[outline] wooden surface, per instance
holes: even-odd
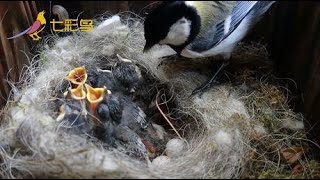
[[[285,78],[292,78],[297,84],[297,89],[293,82],[290,87],[291,91],[296,92],[298,96],[292,103],[292,107],[297,111],[303,112],[307,118],[306,124],[307,130],[310,130],[310,139],[320,144],[320,50],[320,3],[314,1],[296,2],[285,1],[281,2],[277,2],[270,10],[262,21],[258,23],[246,40],[256,40],[265,43],[269,43],[268,47],[280,73]],[[19,38],[13,41],[9,41],[3,38],[18,32],[29,26],[35,18],[37,10],[45,10],[50,13],[50,5],[49,1],[36,1],[36,7],[34,2],[10,2],[0,2],[0,24],[1,41],[0,56],[0,74],[2,78],[7,76],[10,69],[12,69],[9,74],[10,79],[16,80],[22,67],[27,62],[18,48],[28,50],[31,44],[26,38]],[[68,10],[70,17],[75,17],[81,13],[81,18],[91,18],[104,13],[109,14],[113,14],[125,11],[132,11],[142,16],[146,6],[152,2],[148,1],[64,1],[51,1],[51,6],[58,4],[63,6]],[[1,96],[0,105],[4,104],[4,100],[7,96],[9,89],[6,83],[2,82],[0,89]],[[4,14],[7,9],[9,10],[4,19]]]
[[[281,6],[277,6],[275,10],[272,37],[270,40],[270,50],[278,65],[278,69],[282,74],[283,77],[288,77],[293,79],[296,81],[298,88],[298,98],[294,100],[295,109],[304,113],[307,119],[305,122],[306,130],[310,132],[309,137],[312,140],[320,144],[320,3],[315,1],[300,1],[298,2],[281,2]],[[293,91],[297,89],[293,85],[289,88]],[[315,149],[319,152],[318,148]]]
[[[31,26],[37,14],[37,10],[35,2],[29,1],[0,1],[0,62],[0,107],[4,106],[8,97],[10,90],[10,88],[8,84],[5,80],[13,81],[14,82],[18,81],[22,70],[23,66],[29,64],[26,54],[30,57],[30,47],[32,47],[32,43],[28,37],[24,36],[12,40],[8,40],[7,38],[22,31]]]

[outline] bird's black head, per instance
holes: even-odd
[[[196,9],[190,6],[186,5],[184,1],[171,1],[169,2],[164,2],[148,14],[144,23],[144,34],[146,41],[144,52],[148,51],[150,48],[156,44],[166,44],[173,48],[178,53],[195,38],[199,31],[201,25],[200,22],[200,17],[197,13]]]

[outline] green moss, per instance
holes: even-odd
[[[260,122],[262,122],[264,126],[269,132],[273,132],[278,129],[281,128],[281,124],[279,120],[277,120],[275,112],[274,112],[271,110],[263,110],[261,113],[260,118]]]
[[[283,156],[280,150],[287,148],[302,147],[308,149],[308,144],[302,139],[307,139],[306,133],[303,129],[299,130],[290,130],[283,126],[282,119],[298,120],[303,121],[303,117],[291,109],[288,104],[287,95],[289,93],[280,88],[279,82],[273,77],[266,78],[266,79],[262,84],[258,75],[260,72],[251,73],[254,71],[242,70],[243,74],[239,73],[236,79],[238,86],[235,87],[236,91],[240,93],[241,100],[244,102],[249,114],[254,120],[253,124],[260,122],[267,130],[268,134],[258,139],[253,139],[250,145],[252,149],[250,150],[247,164],[243,171],[241,178],[257,179],[285,179],[308,178],[318,178],[320,175],[320,166],[318,162],[308,159],[307,156],[308,151],[300,157],[296,163],[298,163],[303,167],[300,172],[295,172]],[[235,121],[239,121],[240,117],[234,117]],[[250,79],[250,83],[248,83],[248,79]],[[251,155],[253,151],[255,155]]]

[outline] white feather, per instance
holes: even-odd
[[[169,31],[167,35],[164,39],[159,42],[159,44],[169,44],[177,46],[182,44],[186,42],[190,34],[191,26],[191,21],[186,19],[185,17],[184,17],[180,19],[170,27]]]
[[[194,6],[194,1],[185,1],[185,4],[188,6],[194,7],[195,5]]]
[[[227,34],[229,32],[231,20],[231,16],[228,16],[225,21],[224,26],[225,27],[224,30],[224,34]]]

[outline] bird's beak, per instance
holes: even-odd
[[[78,100],[82,100],[86,98],[86,93],[83,88],[83,87],[82,83],[81,85],[78,85],[77,88],[72,89],[70,88],[71,97],[74,99]]]
[[[149,51],[151,47],[149,47],[145,46],[143,50],[143,53],[145,53]]]
[[[87,84],[85,84],[85,85],[87,92],[87,100],[88,100],[90,104],[90,108],[91,112],[95,113],[97,108],[97,106],[104,98],[105,92],[106,90],[108,94],[108,89],[107,91],[106,87],[102,88],[94,88]]]
[[[77,68],[76,68],[70,71],[66,78],[66,79],[72,83],[77,85],[81,85],[85,84],[86,81],[88,76],[86,70],[84,66],[82,66]]]
[[[152,43],[146,42],[146,45],[144,46],[143,53],[145,53],[149,51],[155,44],[156,43]]]

